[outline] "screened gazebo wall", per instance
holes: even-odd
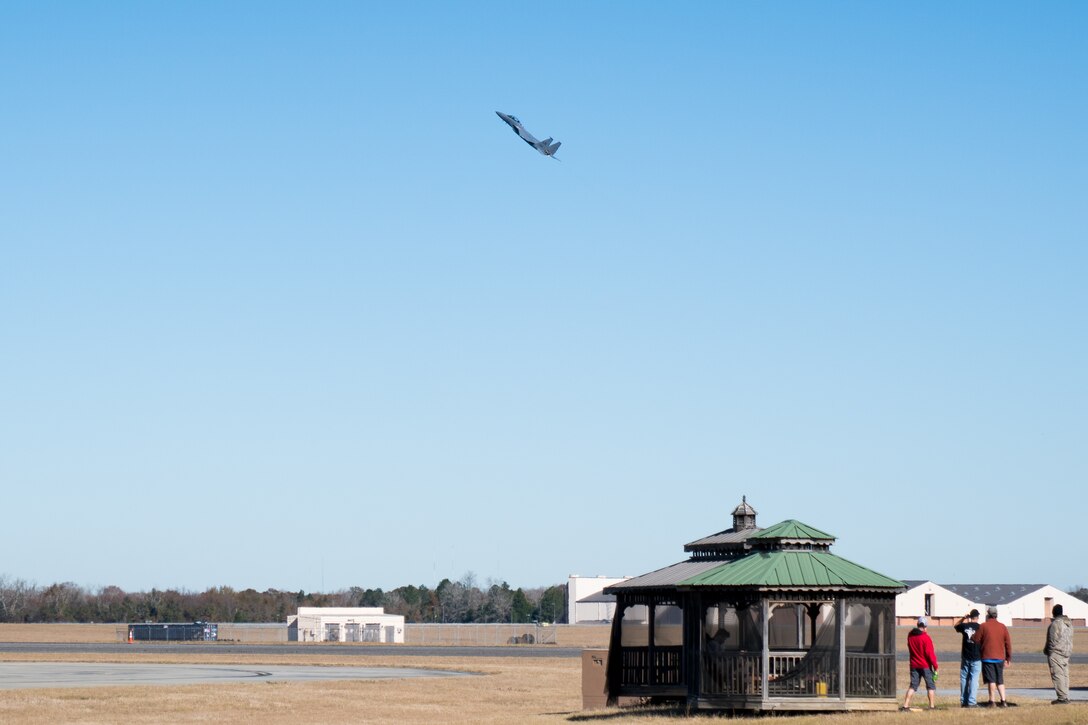
[[[708,597],[703,596],[699,653],[698,694],[711,697],[808,698],[895,697],[894,599],[837,598],[799,595],[770,596],[759,602]]]
[[[686,694],[683,659],[684,647],[684,613],[679,598],[672,596],[635,596],[618,598],[613,630],[611,652],[620,654],[618,658],[609,656],[610,681],[618,682],[627,695],[661,696]]]
[[[610,682],[616,683],[615,695],[692,698],[714,705],[752,707],[779,700],[846,700],[852,698],[895,698],[894,597],[788,593],[758,596],[701,592],[676,595],[624,595],[619,599],[613,633],[615,659],[609,659]]]

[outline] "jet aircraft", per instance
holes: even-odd
[[[538,140],[527,131],[517,117],[496,111],[497,115],[512,128],[514,132],[518,135],[527,143],[532,146],[542,154],[554,158],[554,155],[561,145],[561,142],[556,142],[550,137],[542,141]]]

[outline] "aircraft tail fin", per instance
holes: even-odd
[[[547,153],[549,156],[554,155],[561,145],[561,142],[555,142],[553,145],[550,138],[544,142],[547,149]]]

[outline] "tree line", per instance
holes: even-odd
[[[478,584],[474,574],[468,573],[460,581],[443,580],[435,587],[405,585],[392,590],[358,587],[327,593],[245,589],[240,591],[226,586],[209,588],[201,593],[175,589],[127,592],[114,585],[91,590],[69,582],[41,586],[0,575],[0,623],[85,623],[180,622],[203,621],[222,623],[283,622],[300,607],[383,607],[387,613],[403,615],[408,623],[566,623],[567,585],[511,589],[506,582]]]

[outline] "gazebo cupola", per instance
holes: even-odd
[[[733,517],[733,530],[737,532],[756,528],[756,510],[747,503],[746,496],[742,496],[742,503],[736,507],[732,513]]]
[[[685,544],[684,551],[691,553],[691,561],[724,560],[736,558],[746,555],[751,549],[748,539],[760,531],[756,523],[757,512],[746,500],[746,496],[742,496],[742,502],[732,511],[733,527]]]

